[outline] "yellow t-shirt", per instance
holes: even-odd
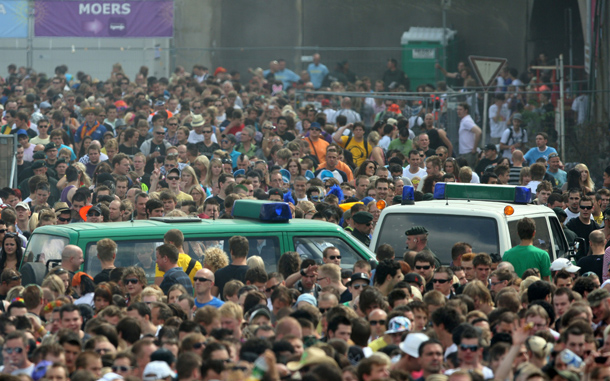
[[[344,148],[348,150],[352,153],[354,163],[357,167],[361,165],[364,161],[368,159],[372,152],[372,146],[368,142],[364,140],[360,142],[356,142],[356,140],[352,137],[347,146],[346,146],[349,136],[342,136],[341,139],[342,143],[340,145]]]
[[[180,191],[180,192],[176,197],[177,201],[193,201],[193,197],[190,195],[184,192]]]
[[[384,340],[383,336],[382,336],[377,339],[374,340],[367,346],[372,349],[373,352],[376,352],[388,345],[388,343]]]
[[[190,256],[184,253],[179,253],[179,256],[177,264],[178,266],[182,267],[185,272],[188,268],[191,258]],[[200,262],[196,261],[195,265],[189,274],[188,274],[194,285],[194,277],[197,271],[203,268]],[[155,265],[155,277],[159,278],[164,276],[164,272],[159,270],[158,265]]]

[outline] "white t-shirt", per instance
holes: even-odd
[[[493,138],[501,138],[503,133],[507,126],[507,121],[510,116],[510,112],[505,102],[500,108],[495,104],[491,105],[489,109],[490,129],[490,136]],[[499,115],[499,120],[496,122],[492,119]]]
[[[494,376],[493,372],[490,368],[483,366],[482,372],[485,380],[489,380],[494,378]],[[447,376],[449,376],[455,372],[456,372],[462,369],[460,368],[455,368],[457,369],[452,369],[446,370],[444,374]]]
[[[459,154],[466,154],[471,153],[474,148],[476,138],[475,133],[471,131],[476,125],[474,121],[470,115],[466,115],[466,116],[462,118],[460,122],[459,133]]]
[[[204,141],[204,134],[197,134],[196,131],[193,130],[189,132],[188,143],[196,144],[197,143]]]
[[[503,133],[500,141],[502,144],[511,145],[519,143],[528,143],[527,132],[521,127],[519,133],[514,132],[514,127],[508,127]],[[512,159],[512,154],[510,150],[511,149],[507,149],[502,151],[502,156],[507,158]],[[513,132],[511,137],[511,131]]]
[[[387,135],[385,135],[379,140],[378,145],[380,147],[384,150],[384,152],[388,150],[389,145],[391,142],[391,138]]]
[[[410,167],[410,165],[407,166],[407,167],[403,169],[403,177],[407,177],[410,181],[411,180],[415,177],[419,177],[422,182],[424,177],[428,175],[425,169],[421,168],[414,174],[409,171]]]

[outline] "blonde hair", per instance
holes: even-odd
[[[586,187],[590,189],[592,191],[594,191],[595,187],[595,185],[591,178],[590,173],[587,166],[582,163],[575,165],[574,169],[578,170],[579,172],[583,171],[587,171],[587,178],[588,179],[583,182],[581,177],[579,177],[579,182],[582,188]]]
[[[464,286],[463,294],[468,296],[475,300],[479,300],[480,304],[487,304],[493,306],[494,304],[492,300],[490,292],[487,288],[481,281],[477,280],[473,280]]]
[[[241,322],[243,319],[243,312],[241,308],[238,304],[229,301],[224,304],[219,308],[219,312],[221,317],[232,318]]]
[[[324,276],[329,278],[333,283],[337,283],[341,281],[341,269],[338,265],[331,263],[323,265],[319,269],[319,273],[321,277],[322,273]]]
[[[253,268],[257,267],[260,268],[264,270],[265,269],[265,265],[263,259],[259,256],[252,256],[247,259],[247,265],[249,268]]]
[[[222,162],[220,158],[215,157],[209,162],[207,174],[204,186],[211,187],[213,186],[213,180],[212,175],[213,177],[212,171],[212,167],[215,163],[216,164],[220,165],[222,169]]]
[[[60,277],[56,275],[52,274],[49,274],[43,281],[41,286],[44,288],[48,288],[51,291],[58,294],[60,296],[65,294],[65,287],[64,283]]]
[[[150,286],[146,286],[143,290],[141,294],[142,298],[146,297],[147,296],[152,296],[156,297],[158,302],[161,302],[163,299],[164,293]]]
[[[215,247],[210,247],[204,251],[204,256],[203,267],[207,268],[213,272],[215,272],[220,269],[228,266],[229,261],[228,260],[228,256],[222,249]]]
[[[378,132],[376,131],[372,131],[371,133],[370,131],[368,138],[368,142],[375,146],[377,145],[380,139],[380,136]]]
[[[80,180],[84,187],[90,188],[91,184],[91,180],[89,176],[87,174],[87,170],[85,165],[84,164],[77,161],[72,164],[72,166],[76,167],[79,172],[80,178]]]

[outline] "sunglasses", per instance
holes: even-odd
[[[12,348],[6,348],[6,346],[3,350],[9,355],[13,353],[21,354],[24,350],[24,349],[20,347]]]
[[[225,139],[221,140],[221,143],[229,143],[229,140]]]
[[[428,270],[432,267],[430,265],[422,266],[417,266],[416,264],[415,269],[419,270],[423,269],[424,270]]]
[[[179,180],[179,177],[175,176],[168,176],[167,179],[171,181],[175,180]]]
[[[364,225],[368,226],[371,226],[372,224],[372,222],[369,222]]]
[[[366,286],[363,284],[356,284],[358,285],[353,285],[352,288],[356,290],[360,290],[358,289],[363,288]]]
[[[198,343],[194,343],[192,347],[197,350],[200,349],[205,346],[205,342],[196,342]]]
[[[193,278],[194,282],[207,282],[212,280],[202,277],[195,277]]]
[[[8,229],[0,229],[0,234],[5,233],[7,230]]]
[[[319,311],[323,314],[330,309],[328,308],[319,308]]]
[[[71,218],[58,217],[58,220],[62,222],[67,222],[71,220]]]
[[[204,130],[203,132],[204,134],[211,133],[213,132],[210,130]]]
[[[341,255],[337,255],[339,256],[329,256],[329,258],[330,260],[341,259]]]
[[[279,285],[275,285],[271,287],[265,289],[266,292],[269,293],[275,290],[278,286]]]
[[[176,123],[169,123],[168,126],[178,126],[178,124]]]
[[[433,283],[439,283],[443,284],[449,282],[449,279],[433,279]]]
[[[386,320],[373,320],[369,321],[370,325],[373,326],[380,325],[384,326],[386,324]]]
[[[477,345],[472,345],[460,344],[459,348],[465,351],[467,351],[476,352],[479,348],[479,346]]]
[[[584,210],[592,210],[593,208],[593,206],[585,206],[579,205],[580,208]]]
[[[94,216],[98,217],[101,216],[101,213],[100,213],[96,211],[91,211],[93,212],[89,212],[88,211],[87,216]]]
[[[165,133],[166,132],[159,131],[155,131],[155,134],[160,135],[164,135]]]
[[[138,284],[139,282],[139,280],[135,278],[131,278],[129,279],[125,279],[124,282],[126,285],[129,284]]]
[[[117,373],[118,372],[127,372],[131,370],[132,368],[133,367],[123,366],[112,366],[111,368],[113,372]]]

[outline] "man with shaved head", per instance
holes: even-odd
[[[602,230],[595,230],[589,234],[589,242],[591,249],[591,254],[582,258],[578,261],[577,266],[581,266],[579,271],[581,275],[590,272],[597,274],[598,278],[602,281],[604,273],[604,269],[603,262],[604,264],[605,242],[606,244],[605,236]]]
[[[197,309],[204,307],[209,305],[218,308],[222,306],[225,303],[212,295],[212,289],[215,283],[214,273],[207,268],[203,268],[197,272],[194,277],[195,291],[196,298],[195,299],[195,305]]]

